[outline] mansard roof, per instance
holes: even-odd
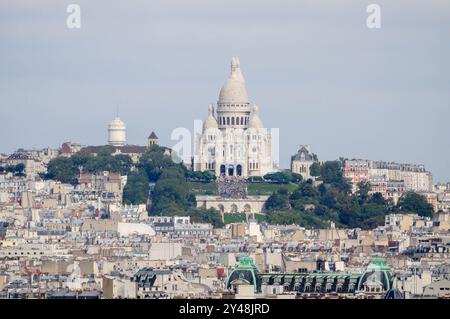
[[[302,145],[296,154],[292,156],[292,160],[312,161],[314,161],[314,158],[312,152],[309,151],[306,147]]]

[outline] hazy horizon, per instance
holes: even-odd
[[[205,120],[209,103],[216,104],[221,86],[228,76],[231,56],[239,56],[251,103],[259,105],[262,122],[269,128],[280,128],[280,159],[282,168],[289,168],[289,160],[300,144],[310,144],[320,160],[332,160],[340,157],[369,159],[424,164],[433,174],[434,182],[450,181],[450,142],[448,132],[450,113],[450,1],[361,1],[355,0],[331,1],[214,1],[198,0],[190,2],[175,0],[153,3],[134,1],[43,0],[38,4],[30,0],[17,1],[5,0],[0,3],[0,147],[0,153],[10,153],[19,148],[59,147],[63,142],[70,141],[90,145],[107,144],[107,123],[115,117],[118,104],[121,119],[127,124],[127,143],[144,145],[151,131],[155,131],[163,145],[173,146],[170,135],[174,128],[183,127],[193,130],[194,120]],[[381,5],[382,29],[368,29],[366,8],[371,2]],[[81,29],[68,29],[66,8],[71,2],[81,5]]]

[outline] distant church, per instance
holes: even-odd
[[[272,139],[270,131],[265,128],[259,115],[259,108],[255,105],[251,108],[243,75],[242,75],[238,58],[233,58],[231,62],[231,73],[229,78],[223,86],[220,92],[216,113],[212,104],[209,106],[207,119],[204,123],[202,133],[197,138],[196,155],[194,161],[194,170],[199,171],[210,171],[217,176],[232,176],[237,177],[262,176],[270,172],[274,171],[272,155]]]

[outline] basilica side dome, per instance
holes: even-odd
[[[252,116],[250,117],[249,128],[260,129],[264,128],[264,126],[260,117],[259,116],[259,109],[257,105],[254,105],[253,110]]]
[[[208,116],[205,122],[204,123],[203,130],[215,128],[216,130],[218,127],[217,121],[214,116],[214,111],[213,106],[214,105],[210,104],[208,110]]]

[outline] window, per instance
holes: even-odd
[[[230,119],[231,118],[227,117],[227,125],[231,124],[230,123]]]
[[[235,118],[233,116],[231,120],[232,124],[233,126],[235,122]]]

